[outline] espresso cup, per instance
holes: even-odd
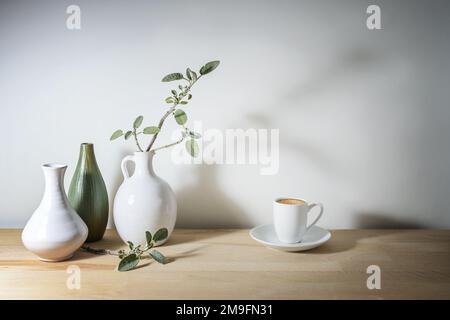
[[[309,229],[318,222],[322,215],[324,210],[322,203],[312,203],[308,204],[305,200],[292,198],[277,198],[273,204],[273,214],[275,231],[279,240],[284,243],[296,243],[300,242]],[[312,208],[316,207],[316,206],[320,208],[319,214],[311,224],[307,226],[308,214]]]

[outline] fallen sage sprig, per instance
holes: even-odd
[[[158,262],[162,264],[166,264],[167,260],[165,256],[158,251],[154,249],[150,251],[153,247],[156,242],[164,240],[168,237],[168,230],[165,228],[160,228],[153,237],[150,231],[146,231],[146,242],[145,246],[137,245],[137,246],[130,241],[127,241],[129,249],[128,251],[124,250],[112,251],[112,250],[92,248],[86,245],[81,246],[86,251],[95,254],[108,254],[118,256],[120,260],[118,267],[118,271],[122,272],[131,270],[135,268],[145,253],[148,252],[149,256]]]

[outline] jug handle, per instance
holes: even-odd
[[[127,168],[127,162],[132,161],[134,161],[134,156],[132,155],[128,155],[122,160],[121,164],[121,168],[124,178],[126,179],[130,178],[130,175]]]

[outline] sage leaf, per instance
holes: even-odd
[[[192,94],[188,94],[188,99],[189,101],[192,97]]]
[[[182,110],[178,109],[174,112],[174,116],[176,121],[179,125],[184,125],[187,121],[187,116],[185,112]]]
[[[128,245],[131,251],[134,247],[134,244],[130,241],[127,241]]]
[[[191,71],[188,67],[186,70],[186,78],[187,76],[188,80],[192,80],[192,77],[190,71]]]
[[[155,234],[153,238],[153,239],[155,242],[164,240],[165,239],[168,237],[168,229],[166,228],[160,228]]]
[[[196,81],[198,77],[197,78],[197,74],[189,68],[187,68],[186,73],[188,79],[191,80]]]
[[[180,101],[180,104],[184,105],[188,104],[188,101]]]
[[[166,103],[173,103],[174,101],[173,97],[167,97],[165,100]]]
[[[146,231],[146,237],[147,245],[150,245],[152,241],[152,236],[150,232],[148,231]]]
[[[114,140],[122,136],[123,135],[123,131],[121,130],[117,130],[111,135],[110,140],[110,141]]]
[[[157,250],[153,250],[149,252],[149,254],[153,259],[162,264],[164,264],[166,263],[166,259],[165,256],[158,251]]]
[[[135,120],[133,124],[133,128],[136,129],[140,127],[143,121],[143,116],[138,116]]]
[[[131,136],[132,135],[132,131],[127,131],[124,136],[125,140],[128,140]]]
[[[177,96],[177,92],[175,90],[171,90],[171,93],[176,97]]]
[[[193,139],[188,139],[190,140],[186,140],[186,144],[185,145],[186,149],[188,152],[192,157],[196,157],[197,156],[199,152],[199,148],[197,142]]]
[[[183,79],[183,75],[180,73],[171,73],[173,74],[169,74],[162,78],[162,82],[169,82],[171,81]]]
[[[135,253],[128,255],[121,260],[118,267],[118,270],[122,272],[131,270],[135,268],[139,262],[139,258]]]
[[[211,72],[215,69],[217,68],[217,67],[220,63],[220,61],[213,61],[206,63],[200,70],[200,74],[203,75],[205,75]]]
[[[146,134],[155,134],[159,132],[160,130],[160,128],[155,126],[152,126],[144,128],[143,133]]]

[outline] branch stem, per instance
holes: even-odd
[[[176,106],[176,104],[170,108],[164,115],[159,122],[158,127],[160,129],[161,129],[167,117],[175,110]],[[154,134],[146,150],[146,152],[149,152],[155,141],[159,133],[160,132],[158,132]]]
[[[96,254],[99,255],[104,255],[106,254],[118,256],[119,255],[117,251],[110,250],[106,249],[101,249],[89,247],[88,245],[84,245],[80,248],[90,253]]]
[[[171,147],[176,145],[182,142],[185,138],[185,136],[182,137],[182,138],[177,141],[176,142],[161,146],[157,148],[151,150],[151,152],[155,152],[159,150]]]
[[[143,152],[143,150],[140,145],[137,137],[136,129],[134,129],[133,133],[134,139],[138,148],[140,152]]]
[[[158,125],[159,130],[160,131],[153,135],[153,136],[145,152],[149,152],[154,144],[161,129],[164,123],[164,122],[169,115],[174,112],[180,101],[181,101],[184,96],[181,99],[181,100],[177,99],[173,106],[167,111],[161,119]],[[189,84],[185,92],[185,96],[189,92],[193,85],[200,79],[202,75],[200,75],[196,80],[192,82],[185,78],[182,79],[187,80]],[[170,144],[166,146],[160,147],[153,150],[154,151],[171,146],[177,144],[177,143],[173,144]],[[179,144],[182,140],[178,142]]]

